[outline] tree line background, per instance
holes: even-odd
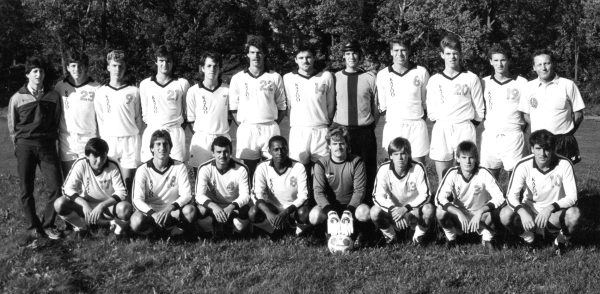
[[[65,76],[64,59],[68,50],[82,50],[90,57],[90,75],[101,81],[107,81],[105,56],[109,50],[124,49],[130,56],[128,75],[132,81],[139,81],[155,72],[152,52],[158,46],[165,43],[176,52],[176,73],[193,81],[197,80],[200,55],[208,50],[224,54],[224,75],[228,77],[245,65],[243,46],[249,34],[264,36],[270,45],[268,65],[282,74],[295,68],[293,53],[298,44],[308,42],[317,48],[319,63],[332,70],[341,68],[342,62],[340,49],[344,42],[354,38],[361,42],[366,53],[378,58],[384,66],[391,62],[387,41],[395,37],[406,37],[413,41],[413,60],[435,73],[442,69],[443,63],[439,56],[438,42],[445,34],[454,33],[463,41],[464,67],[482,76],[492,72],[486,57],[487,50],[493,43],[500,43],[512,49],[513,71],[530,79],[534,77],[531,55],[536,49],[549,49],[557,56],[558,74],[575,80],[583,94],[586,103],[600,104],[600,1],[593,0],[357,0],[76,0],[1,0],[0,5],[0,105],[6,105],[10,97],[25,81],[23,62],[31,55],[42,55],[53,64],[54,72],[49,73],[52,80]]]

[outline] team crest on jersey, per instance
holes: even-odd
[[[509,95],[508,99],[511,100],[518,100],[520,96],[520,93],[518,89],[510,89]]]
[[[328,173],[327,172],[326,177],[328,181],[333,181],[335,177],[336,176],[332,173]]]
[[[177,181],[175,176],[172,176],[169,184],[169,187],[172,188],[176,186]]]
[[[409,182],[408,185],[408,190],[409,192],[413,192],[417,190],[416,183],[414,182]]]
[[[129,105],[133,99],[133,96],[131,95],[126,95],[126,104]]]
[[[290,180],[290,184],[292,187],[296,187],[297,185],[297,178],[295,177],[291,177]]]
[[[536,98],[534,97],[533,96],[530,100],[530,106],[533,108],[537,108],[538,104],[538,102]]]
[[[232,192],[234,192],[235,188],[235,183],[233,182],[229,182],[226,187],[227,191]]]
[[[110,189],[111,183],[111,181],[107,179],[103,179],[105,180],[99,180],[99,184],[102,190],[103,189],[105,191],[109,189]]]
[[[474,187],[474,194],[475,196],[479,196],[481,194],[482,190],[482,186],[478,184],[477,183]]]
[[[153,188],[153,181],[151,180],[149,180],[148,185],[149,186],[147,198],[150,199],[154,197]]]
[[[413,82],[414,86],[418,87],[422,87],[421,86],[423,83],[421,79],[417,76],[415,76]]]

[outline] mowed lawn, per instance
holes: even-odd
[[[204,240],[188,242],[134,238],[128,241],[116,240],[104,230],[97,231],[89,238],[81,240],[44,241],[36,249],[16,247],[15,237],[23,230],[21,212],[18,202],[18,178],[16,174],[16,163],[6,129],[6,120],[2,118],[0,124],[0,194],[0,293],[68,293],[91,292],[114,293],[237,293],[242,292],[265,293],[355,292],[382,293],[443,293],[498,292],[521,293],[525,292],[556,293],[600,293],[600,253],[595,225],[586,225],[587,231],[577,236],[576,246],[563,257],[555,257],[548,246],[533,253],[512,242],[501,251],[489,254],[475,240],[448,251],[443,245],[431,244],[424,248],[412,247],[409,242],[401,242],[390,247],[362,249],[343,256],[332,256],[324,244],[316,244],[294,236],[287,236],[275,242],[266,237],[218,241]],[[575,167],[579,190],[584,190],[588,200],[580,203],[588,206],[596,202],[599,193],[600,151],[598,147],[600,121],[586,120],[577,134],[584,161]],[[428,163],[432,191],[438,186],[431,164]],[[376,133],[381,140],[382,121]],[[287,137],[287,127],[282,127],[282,133]],[[506,179],[503,175],[501,182],[506,186]]]

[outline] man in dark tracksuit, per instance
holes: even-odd
[[[10,136],[14,145],[18,166],[18,172],[20,179],[20,198],[26,220],[26,226],[27,232],[19,242],[21,246],[27,245],[39,237],[47,237],[53,239],[58,239],[62,236],[56,229],[54,224],[56,215],[53,204],[60,195],[62,180],[56,145],[60,118],[62,111],[60,95],[44,85],[45,72],[43,62],[38,58],[27,59],[26,68],[27,84],[11,97],[9,104],[7,117]],[[36,215],[35,200],[33,195],[35,176],[37,165],[46,179],[47,189],[49,193],[41,219]]]

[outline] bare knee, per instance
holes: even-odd
[[[578,224],[581,216],[581,213],[578,207],[572,207],[568,209],[567,209],[565,213],[565,224],[570,230]]]
[[[133,207],[130,203],[125,201],[120,201],[122,202],[117,203],[115,209],[116,215],[119,219],[124,220],[129,220],[133,212]]]
[[[146,216],[142,213],[138,211],[137,211],[132,214],[132,215],[130,219],[130,225],[131,229],[135,232],[140,232],[144,230],[144,224]]]
[[[324,213],[321,207],[317,206],[316,206],[312,208],[309,215],[309,220],[312,225],[317,225],[322,223],[325,222],[325,221],[327,217]]]
[[[182,209],[182,212],[184,217],[188,223],[192,223],[196,220],[198,215],[197,210],[195,206],[190,204],[186,204]]]
[[[68,209],[68,205],[71,201],[64,196],[62,196],[55,200],[54,204],[54,208],[56,212],[60,215],[66,215],[70,213],[70,209]]]
[[[302,206],[297,209],[297,221],[300,223],[305,224],[309,223],[309,219],[310,209],[306,206]]]
[[[514,212],[510,207],[506,206],[500,211],[500,218],[501,224],[505,227],[510,226],[512,218],[513,218]]]
[[[422,216],[423,220],[427,221],[431,220],[434,216],[436,212],[435,206],[429,203],[426,203],[421,209]]]
[[[373,205],[370,210],[370,217],[373,222],[379,222],[384,218],[383,213],[384,215],[384,210],[380,207],[377,205]]]
[[[360,204],[356,209],[354,214],[356,219],[361,222],[368,222],[370,219],[370,209],[368,205],[366,204]]]

